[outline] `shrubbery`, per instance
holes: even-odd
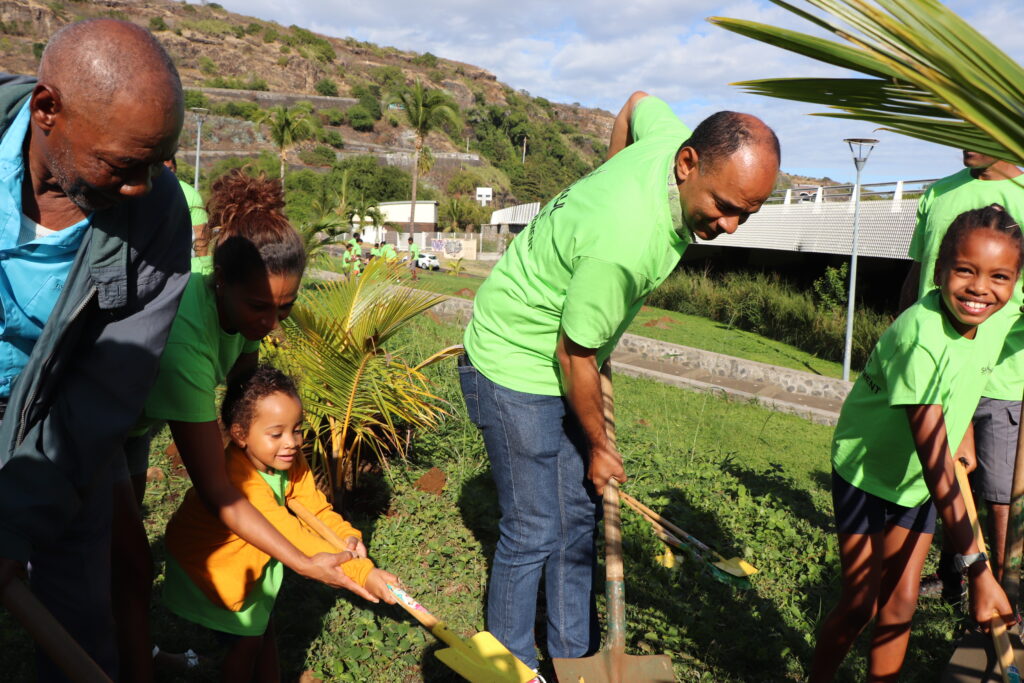
[[[332,79],[324,78],[315,83],[314,88],[319,95],[331,97],[337,97],[339,92],[337,85]]]
[[[789,344],[827,360],[842,361],[845,335],[845,308],[817,305],[813,296],[790,285],[775,275],[734,272],[722,277],[681,269],[669,277],[646,301],[649,305],[708,318]],[[858,309],[855,317],[852,356],[852,365],[859,368],[863,366],[879,337],[892,321],[890,316],[867,309]]]
[[[348,111],[348,115],[349,125],[354,129],[358,131],[365,132],[372,131],[375,120],[371,113],[366,110],[360,103],[351,107]]]
[[[299,153],[299,157],[305,164],[317,166],[328,166],[334,163],[337,159],[336,155],[332,148],[324,145],[319,145],[309,150],[304,150]]]

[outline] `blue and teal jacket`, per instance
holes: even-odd
[[[54,542],[77,512],[82,498],[95,486],[109,483],[113,458],[123,457],[122,441],[139,416],[146,397],[156,377],[159,360],[188,277],[191,228],[188,208],[174,175],[167,170],[154,179],[151,192],[94,214],[59,298],[24,368],[15,380],[0,427],[0,557],[26,562],[34,547]],[[34,80],[0,74],[0,138],[32,91]]]

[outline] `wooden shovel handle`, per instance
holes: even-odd
[[[302,521],[338,551],[343,552],[347,551],[341,538],[323,522],[303,505],[296,500],[288,500],[287,504],[290,510]],[[392,588],[392,592],[397,599],[397,603],[429,630],[437,625],[439,620],[404,592],[399,593]]]
[[[990,621],[991,634],[1004,683],[1011,683],[1010,671],[1016,669],[1014,652],[1006,630],[1005,622],[996,611]],[[966,469],[962,462],[954,460],[954,469],[957,481],[961,491],[968,517],[980,551],[987,554],[986,547]]]
[[[303,522],[319,535],[322,539],[330,544],[339,552],[344,552],[349,551],[342,539],[320,519],[299,502],[294,500],[287,500],[287,507]]]
[[[67,632],[62,626],[25,585],[22,581],[16,578],[11,578],[3,589],[0,595],[3,604],[22,625],[43,651],[64,673],[68,678],[77,683],[111,683],[111,679]]]
[[[702,552],[710,553],[718,560],[725,560],[722,556],[712,549],[680,528],[625,492],[620,492],[622,499],[632,508],[646,517],[649,521],[658,523],[671,532],[680,538],[691,544]]]

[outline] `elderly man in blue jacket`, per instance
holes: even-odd
[[[33,590],[79,643],[116,680],[117,658],[111,609],[109,552],[111,484],[116,468],[125,466],[119,445],[135,421],[156,374],[157,364],[187,279],[190,236],[189,212],[175,177],[161,165],[175,151],[184,116],[182,87],[172,61],[150,33],[130,23],[106,19],[70,24],[52,37],[41,59],[38,78],[0,77],[0,402],[0,590],[19,568],[27,565]],[[36,670],[41,680],[62,680],[55,665],[41,656]]]

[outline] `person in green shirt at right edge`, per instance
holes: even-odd
[[[976,499],[984,501],[989,513],[987,532],[995,575],[1001,581],[1022,395],[1024,389],[1024,353],[1015,353],[1024,346],[1024,328],[1007,336],[1003,356],[996,365],[974,416],[966,441],[975,443],[977,469],[970,474]],[[933,272],[943,236],[955,217],[965,211],[999,204],[1017,219],[1024,219],[1024,177],[1015,165],[975,152],[963,149],[964,169],[931,185],[920,200],[915,229],[908,253],[913,262],[904,284],[900,301],[901,312],[936,287],[931,279],[920,274]],[[944,541],[937,573],[922,579],[922,595],[940,593],[948,603],[959,604],[962,591],[962,576],[952,566],[953,552]],[[1018,285],[1010,302],[990,322],[1010,326],[1018,318],[1024,298]]]
[[[614,120],[607,162],[553,198],[514,241],[478,292],[464,339],[466,354],[459,359],[460,381],[469,416],[482,432],[497,489],[501,518],[488,595],[487,628],[527,665],[537,669],[534,630],[539,581],[545,576],[547,608],[547,653],[552,657],[579,658],[595,651],[599,645],[594,606],[595,534],[603,490],[610,478],[626,482],[622,458],[604,421],[603,406],[612,396],[602,390],[602,375],[610,379],[609,355],[649,293],[672,272],[694,235],[706,240],[733,231],[770,196],[778,171],[780,155],[777,136],[757,117],[733,112],[715,113],[691,132],[661,99],[634,92]]]
[[[812,683],[832,681],[848,651],[865,627],[873,620],[866,681],[895,681],[903,665],[918,597],[920,574],[932,541],[937,512],[953,551],[958,572],[969,577],[971,616],[986,629],[995,618],[1014,623],[1013,610],[980,549],[967,516],[964,499],[954,473],[954,457],[970,461],[972,449],[960,447],[1002,348],[1006,330],[995,317],[1012,299],[1024,259],[1023,235],[1014,218],[996,204],[958,215],[941,240],[931,280],[938,285],[899,316],[881,336],[844,403],[832,440],[832,494],[840,561],[841,597],[821,625],[808,680]]]

